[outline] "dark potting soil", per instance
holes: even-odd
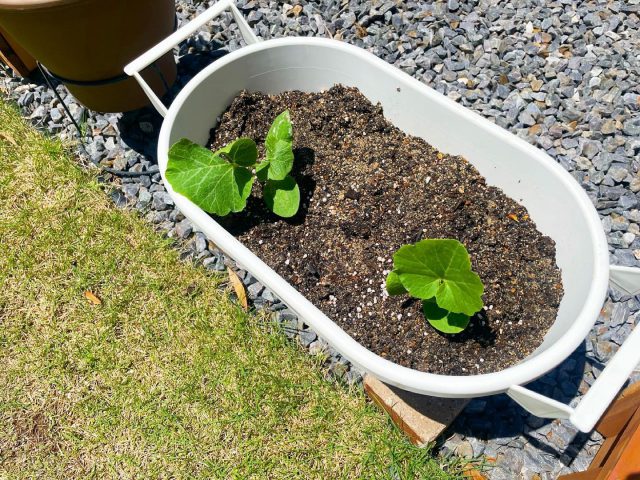
[[[257,181],[246,211],[218,219],[220,223],[365,347],[390,360],[414,369],[441,374],[466,375],[496,371],[517,363],[537,348],[554,320],[563,292],[560,271],[555,262],[555,243],[539,232],[524,208],[495,187],[488,186],[477,170],[462,157],[442,154],[421,139],[407,135],[386,120],[381,107],[371,104],[357,89],[336,86],[325,92],[309,94],[293,91],[274,96],[241,92],[211,132],[211,148],[216,149],[240,136],[254,138],[262,156],[265,136],[274,117],[289,108],[294,128],[294,171],[302,193],[301,209],[294,218],[286,220],[275,216],[264,207]],[[392,254],[401,246],[424,238],[455,238],[465,245],[471,256],[472,265],[483,281],[485,309],[472,318],[470,325],[462,334],[448,335],[436,331],[423,317],[420,302],[410,300],[408,296],[388,297],[385,290],[385,276],[392,267]]]

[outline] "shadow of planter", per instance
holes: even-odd
[[[153,107],[149,106],[124,113],[119,120],[118,125],[122,140],[131,148],[155,163],[157,154],[157,142],[163,119]],[[226,50],[219,49],[215,44],[214,49],[203,52],[190,53],[180,57],[177,67],[177,80],[171,89],[162,98],[163,103],[168,106],[184,86],[198,73],[216,60],[227,54]]]

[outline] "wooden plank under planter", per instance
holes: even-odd
[[[18,76],[27,77],[36,69],[36,60],[28,53],[0,27],[0,59],[10,67]]]
[[[365,390],[372,400],[388,413],[394,422],[410,439],[416,445],[423,446],[436,440],[441,433],[446,429],[461,412],[470,400],[463,398],[458,399],[430,397],[409,392],[387,385],[367,373],[363,381]]]
[[[365,374],[363,381],[365,391],[374,402],[387,412],[396,426],[403,431],[416,446],[424,446],[435,441],[463,410],[470,400],[465,398],[445,398],[431,397],[402,390],[385,384],[369,374]],[[471,463],[464,473],[465,478],[472,480],[486,480],[485,476],[476,469]]]

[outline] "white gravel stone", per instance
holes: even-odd
[[[627,232],[622,235],[622,239],[623,243],[622,244],[624,248],[627,248],[632,244],[636,237],[636,235],[630,232]]]

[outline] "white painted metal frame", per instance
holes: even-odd
[[[613,285],[632,295],[640,293],[640,268],[608,266],[608,254],[606,242],[597,213],[581,188],[563,169],[541,151],[445,97],[374,56],[356,47],[331,40],[312,38],[289,38],[259,42],[231,0],[221,0],[191,22],[124,68],[126,73],[135,77],[160,113],[165,117],[158,145],[158,161],[163,175],[166,168],[167,154],[181,109],[203,82],[237,62],[261,59],[265,62],[282,60],[279,50],[303,51],[331,63],[333,54],[352,59],[383,83],[388,79],[426,98],[435,109],[452,118],[458,118],[460,125],[503,142],[505,148],[516,149],[534,162],[541,163],[551,176],[569,192],[577,208],[575,215],[582,215],[593,247],[593,274],[588,295],[584,297],[580,312],[561,338],[545,339],[544,345],[530,357],[517,365],[501,371],[482,375],[458,376],[435,375],[403,367],[384,359],[363,347],[313,305],[287,282],[218,224],[205,212],[164,183],[177,207],[209,238],[222,250],[241,264],[278,296],[322,337],[354,364],[385,382],[414,392],[443,397],[474,397],[504,392],[530,412],[546,418],[567,418],[582,431],[590,431],[640,361],[640,327],[635,329],[575,408],[536,393],[522,386],[557,366],[581,343],[595,322],[605,297],[609,278]],[[168,110],[138,73],[225,9],[230,9],[248,46],[225,56],[199,73],[182,91]],[[307,71],[301,66],[290,66],[283,69],[287,75],[297,75],[313,84],[314,71]],[[410,130],[422,112],[409,112],[403,128]],[[445,151],[450,147],[455,150],[455,136],[459,132],[451,131],[453,138],[445,145],[435,145]],[[499,178],[501,174],[484,170],[485,176]],[[483,149],[482,138],[478,137],[478,150]],[[258,81],[262,74],[255,74],[251,79]],[[238,90],[244,80],[238,76]],[[215,98],[217,92],[211,91],[211,99]],[[541,212],[550,215],[554,212]]]
[[[226,9],[230,9],[244,39],[247,44],[253,44],[260,41],[254,33],[232,0],[220,0],[192,21],[177,30],[171,35],[125,66],[124,70],[127,75],[132,76],[136,79],[150,100],[153,105],[162,116],[166,117],[168,111],[166,107],[158,97],[153,90],[145,81],[140,74],[140,72],[171,50],[180,43],[196,32],[208,22],[222,13]]]

